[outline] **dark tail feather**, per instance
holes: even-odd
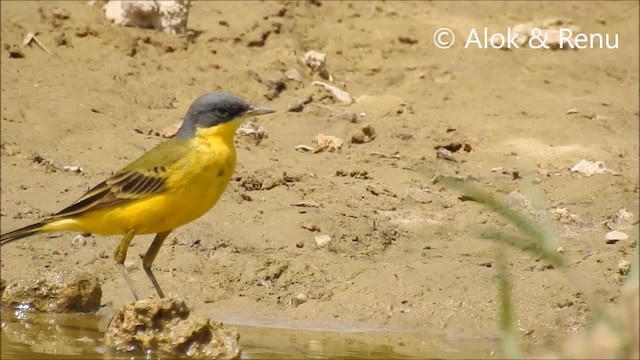
[[[41,222],[24,227],[4,234],[0,235],[0,245],[4,245],[11,242],[30,236],[34,235],[40,232],[44,225],[45,225],[49,222],[45,220]]]

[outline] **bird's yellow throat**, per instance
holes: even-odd
[[[243,118],[239,118],[212,127],[198,128],[196,131],[196,137],[209,143],[219,143],[221,139],[225,143],[232,145],[235,133],[242,123],[244,119]]]

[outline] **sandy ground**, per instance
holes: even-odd
[[[558,231],[558,242],[569,265],[567,271],[551,269],[533,255],[509,251],[518,329],[525,344],[553,344],[559,333],[581,331],[588,322],[587,301],[593,298],[615,305],[623,278],[618,269],[619,260],[630,260],[638,235],[637,226],[626,230],[631,239],[605,244],[606,223],[623,207],[638,216],[638,4],[633,2],[475,2],[299,2],[195,3],[189,21],[192,36],[172,36],[148,30],[111,26],[96,3],[55,2],[2,2],[2,183],[2,232],[26,225],[71,203],[86,190],[164,139],[154,134],[181,119],[193,98],[216,89],[230,90],[251,102],[275,108],[279,113],[258,120],[269,134],[259,145],[239,138],[236,176],[218,205],[201,219],[172,233],[156,261],[155,273],[166,292],[182,295],[193,307],[220,320],[307,328],[416,330],[460,338],[489,339],[497,338],[496,244],[478,237],[478,227],[508,227],[504,221],[474,201],[461,201],[458,193],[430,180],[436,173],[478,178],[478,184],[505,201],[512,191],[526,192],[524,179],[514,178],[513,171],[532,176]],[[133,298],[113,263],[112,253],[120,238],[92,236],[85,247],[70,244],[75,234],[40,235],[2,248],[2,279],[12,280],[33,267],[80,267],[96,273],[104,285],[103,303],[116,306]],[[433,31],[446,25],[460,36],[484,25],[498,32],[517,23],[566,16],[587,33],[619,33],[619,48],[570,51],[465,49],[459,45],[444,51],[433,45]],[[335,103],[310,82],[320,79],[298,61],[308,49],[325,52],[334,82],[358,99],[350,107]],[[155,295],[139,264],[151,237],[135,239],[126,264],[147,296]],[[296,152],[297,144],[312,145],[316,134],[336,135],[347,141],[339,153]],[[292,68],[303,74],[303,82],[286,81],[286,89],[271,101],[264,80]],[[620,175],[581,176],[568,169],[582,159],[602,161]],[[23,48],[23,58],[9,58],[8,46],[20,45],[27,32],[35,32],[52,55],[35,46]],[[351,134],[367,122],[375,128],[378,137],[366,144],[350,144]],[[454,153],[455,162],[437,158],[434,147],[455,142],[472,146]],[[286,112],[291,101],[311,94],[315,100],[300,113]],[[313,238],[329,234],[332,242],[320,249]],[[66,165],[81,165],[82,174],[56,170]],[[297,306],[290,301],[302,292],[310,300]],[[346,120],[345,111],[357,113],[359,124]],[[301,225],[315,224],[321,231],[312,233]],[[65,9],[68,19],[53,14],[55,8]],[[263,46],[248,46],[268,33]],[[295,207],[301,201],[316,203],[318,207]]]

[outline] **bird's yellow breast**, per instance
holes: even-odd
[[[236,155],[233,136],[238,124],[230,123],[198,130],[195,137],[189,141],[190,149],[184,157],[167,169],[166,189],[163,193],[136,200],[111,208],[107,208],[89,212],[74,219],[75,224],[82,225],[78,230],[99,234],[110,235],[123,234],[133,229],[138,234],[148,234],[173,230],[202,216],[216,204],[230,181],[236,165]]]

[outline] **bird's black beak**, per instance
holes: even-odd
[[[273,113],[276,111],[271,109],[261,107],[251,106],[243,115],[243,117],[249,117],[263,115]]]

